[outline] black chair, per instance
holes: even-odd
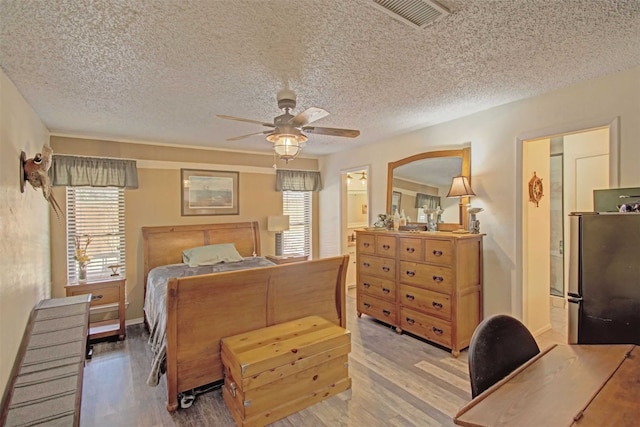
[[[540,352],[538,345],[530,332],[518,319],[505,315],[494,315],[482,321],[474,332],[470,343],[468,356],[469,370],[472,393],[474,398]]]

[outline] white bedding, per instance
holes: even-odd
[[[206,266],[190,267],[186,264],[174,264],[157,267],[151,270],[148,275],[144,309],[150,331],[149,343],[153,353],[152,369],[146,382],[152,386],[157,386],[161,375],[166,371],[166,299],[167,283],[170,278],[191,276],[269,266],[276,265],[263,257],[248,257],[239,262],[227,263]]]

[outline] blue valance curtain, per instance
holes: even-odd
[[[279,169],[276,172],[276,191],[320,191],[322,187],[320,172],[316,171],[286,170]]]
[[[415,208],[421,208],[426,205],[427,209],[435,209],[441,206],[441,200],[440,196],[429,195],[422,193],[417,193],[416,196]]]
[[[53,186],[81,186],[104,187],[134,188],[138,188],[137,166],[135,160],[128,160],[104,158],[74,156],[54,154],[51,166],[49,170],[49,175]]]

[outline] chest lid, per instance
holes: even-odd
[[[244,378],[294,362],[337,347],[350,344],[350,332],[343,328],[319,316],[312,316],[268,327],[222,339],[222,351],[232,370],[238,370]]]

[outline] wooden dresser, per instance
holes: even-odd
[[[405,331],[433,342],[451,350],[454,357],[458,357],[462,349],[468,347],[473,332],[482,319],[482,264],[482,234],[457,234],[446,232],[357,231],[357,315],[366,314],[395,327],[398,333]]]

